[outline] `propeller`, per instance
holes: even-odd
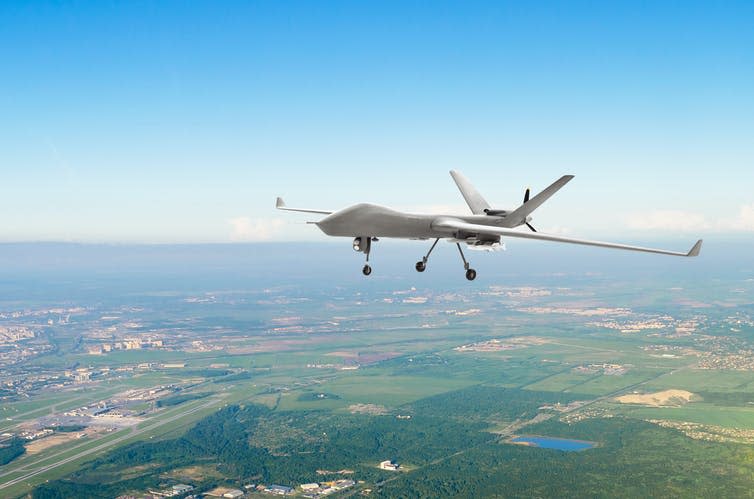
[[[530,195],[530,188],[526,188],[523,201],[524,204],[529,201]],[[536,232],[537,232],[535,228],[528,222],[525,222],[525,224],[531,231]]]

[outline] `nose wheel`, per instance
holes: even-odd
[[[369,258],[371,251],[371,242],[379,240],[375,237],[362,236],[360,237],[356,237],[353,242],[353,248],[355,251],[364,253],[366,257],[366,262],[362,269],[363,276],[368,276],[372,273],[372,269],[369,263]]]
[[[472,281],[475,279],[477,274],[475,270],[470,268],[466,271],[466,276],[467,280]]]

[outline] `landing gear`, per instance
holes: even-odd
[[[366,256],[366,262],[362,269],[363,276],[369,276],[373,270],[369,264],[369,257],[371,250],[371,244],[372,240],[377,241],[377,238],[372,238],[365,236],[360,237],[356,237],[353,242],[353,248],[355,251],[364,253]]]
[[[429,257],[431,253],[437,244],[439,240],[439,238],[437,238],[426,255],[422,258],[422,260],[417,262],[415,266],[416,271],[419,272],[424,272],[426,269],[426,265]]]
[[[467,280],[472,281],[475,279],[477,274],[475,270],[470,268],[470,266],[465,257],[459,243],[456,243],[458,249],[464,264],[464,268],[466,271],[466,276]]]

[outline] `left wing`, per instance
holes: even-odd
[[[291,211],[307,213],[311,213],[329,215],[333,213],[332,211],[328,211],[315,209],[299,208],[291,208],[286,205],[284,201],[281,197],[277,197],[276,202],[276,209],[287,211]]]
[[[504,222],[507,227],[514,227],[522,224],[527,221],[527,216],[534,211],[571,180],[575,177],[572,175],[564,175],[541,192],[536,195],[529,200],[524,202],[521,206],[506,215]]]
[[[514,237],[576,244],[619,249],[677,256],[694,257],[699,255],[702,243],[700,238],[688,252],[679,252],[635,246],[623,244],[579,239],[536,232],[522,232],[510,229],[469,223],[453,218],[438,218],[432,224],[432,229],[442,232],[446,232],[449,236],[459,239],[463,239],[480,234],[485,235]]]

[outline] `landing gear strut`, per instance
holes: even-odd
[[[456,243],[458,249],[464,264],[464,268],[466,271],[465,277],[466,275],[467,280],[472,281],[475,279],[477,274],[475,270],[471,268],[464,255],[459,243]]]
[[[426,264],[431,253],[437,244],[439,240],[439,238],[437,238],[427,253],[422,259],[422,260],[417,262],[415,266],[416,271],[419,272],[424,272],[426,269]]]
[[[366,262],[362,269],[363,276],[369,276],[373,270],[369,264],[369,257],[371,250],[371,244],[372,238],[365,236],[361,237],[356,237],[353,242],[353,249],[356,251],[365,253],[366,257]],[[377,237],[373,239],[377,242]]]

